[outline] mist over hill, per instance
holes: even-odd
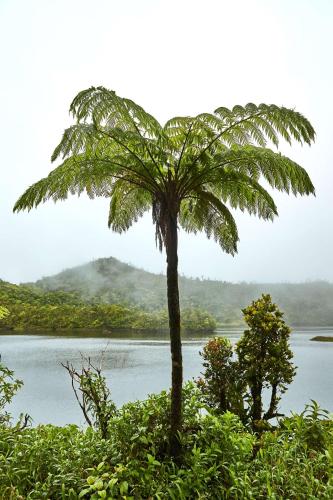
[[[228,325],[237,325],[242,323],[241,309],[257,298],[263,293],[270,293],[273,299],[285,313],[285,318],[291,325],[304,326],[333,326],[333,284],[325,281],[309,282],[296,284],[290,283],[237,283],[233,283],[180,276],[179,281],[181,302],[182,308],[197,307],[206,310],[216,317],[221,324]],[[94,303],[117,304],[126,304],[139,307],[149,311],[156,311],[166,308],[166,277],[145,271],[124,263],[112,257],[96,260],[84,265],[65,270],[56,275],[42,278],[34,284],[45,291],[63,291],[79,293],[83,300]]]

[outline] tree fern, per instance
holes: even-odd
[[[172,454],[178,455],[180,446],[178,433],[181,429],[181,403],[182,367],[178,281],[177,233],[179,224],[188,232],[205,232],[208,238],[213,237],[225,252],[233,254],[237,251],[238,233],[231,209],[239,209],[271,221],[277,214],[277,208],[270,194],[260,183],[263,178],[272,188],[296,195],[314,194],[314,188],[307,173],[300,165],[278,152],[280,137],[286,141],[310,144],[314,141],[315,133],[309,121],[299,112],[274,105],[248,103],[244,106],[220,107],[213,113],[202,113],[196,116],[174,117],[162,125],[141,107],[131,100],[119,97],[115,92],[101,87],[92,87],[79,93],[74,99],[70,107],[75,123],[65,131],[51,158],[61,162],[48,176],[29,187],[15,204],[14,211],[29,210],[50,199],[56,201],[66,199],[68,195],[86,192],[90,198],[101,196],[110,199],[108,225],[116,232],[124,232],[151,208],[156,231],[156,239],[161,250],[165,246],[167,257],[167,289],[172,360],[172,378],[170,444]]]

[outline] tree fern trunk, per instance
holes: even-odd
[[[175,457],[179,457],[181,449],[178,433],[181,431],[182,419],[182,386],[183,378],[182,353],[180,323],[180,311],[178,281],[178,247],[177,216],[168,216],[166,245],[167,261],[167,292],[169,320],[172,369],[171,409],[170,432],[170,453]]]

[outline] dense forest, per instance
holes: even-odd
[[[153,331],[168,330],[168,318],[166,310],[147,311],[130,305],[118,304],[97,303],[98,299],[89,300],[84,298],[82,294],[75,292],[54,291],[48,292],[33,285],[15,285],[0,280],[0,303],[7,308],[10,313],[0,320],[0,328],[18,331],[92,329],[109,331],[113,329],[129,329]],[[198,308],[188,308],[183,310],[182,325],[184,331],[213,331],[216,326],[214,318],[208,313]]]
[[[289,324],[296,326],[333,326],[333,284],[321,281],[295,284],[287,283],[266,284],[262,283],[231,283],[214,280],[202,279],[192,279],[180,275],[179,283],[182,309],[199,308],[208,312],[215,317],[220,325],[238,326],[242,324],[241,309],[263,293],[270,293],[273,299],[285,313],[285,318]],[[56,291],[64,291],[74,293],[72,301],[79,295],[84,301],[97,304],[122,304],[132,307],[138,307],[148,312],[154,312],[166,309],[166,276],[153,274],[121,262],[114,258],[97,259],[87,264],[66,270],[54,276],[41,279],[34,285],[47,292]]]

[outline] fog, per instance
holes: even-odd
[[[218,245],[202,236],[180,235],[180,272],[188,276],[210,278],[236,282],[296,282],[321,279],[333,281],[332,183],[333,175],[331,154],[333,103],[331,96],[333,85],[333,68],[331,63],[333,3],[328,0],[280,0],[240,0],[232,2],[217,0],[121,0],[53,0],[0,0],[1,77],[0,82],[1,107],[0,278],[13,282],[31,281],[98,258],[111,256],[153,272],[163,272],[166,258],[155,248],[154,231],[149,214],[122,236],[107,229],[108,200],[101,199],[92,201],[83,196],[54,204],[50,202],[29,213],[12,214],[13,204],[26,187],[51,171],[50,157],[65,127],[71,123],[68,112],[69,104],[77,92],[92,85],[102,85],[136,101],[162,122],[175,115],[193,115],[222,106],[265,102],[295,108],[310,120],[316,131],[316,143],[310,148],[281,144],[281,150],[307,169],[316,188],[316,197],[296,198],[272,191],[280,216],[273,222],[264,222],[240,213],[236,213],[240,236],[239,253],[234,257],[223,254]]]

